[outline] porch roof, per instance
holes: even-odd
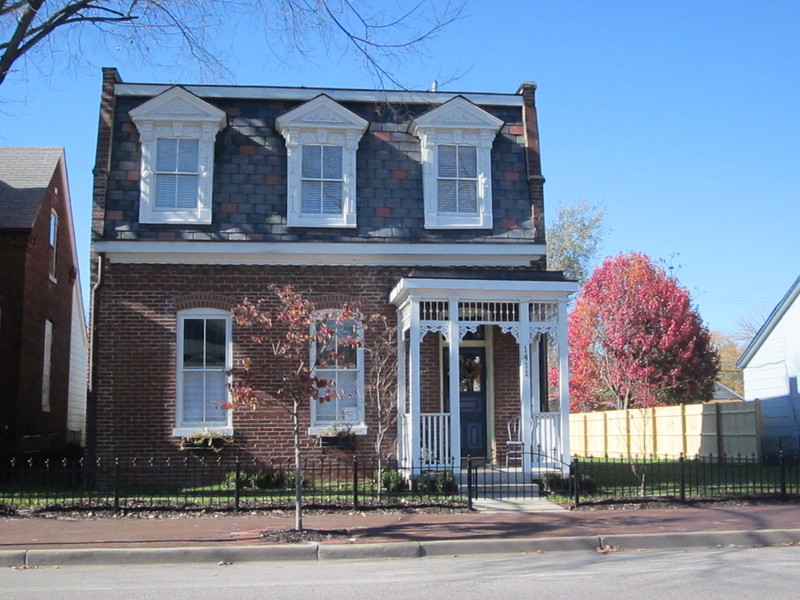
[[[413,294],[426,299],[445,299],[509,301],[520,300],[551,300],[564,299],[579,289],[579,283],[565,278],[562,272],[556,271],[458,269],[440,270],[415,269],[406,277],[402,278],[390,293],[390,302],[399,307]]]

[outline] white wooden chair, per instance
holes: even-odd
[[[520,416],[516,416],[509,420],[507,425],[508,431],[508,437],[506,443],[505,467],[509,467],[510,461],[518,461],[521,467],[523,463],[524,445],[522,437]]]

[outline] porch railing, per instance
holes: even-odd
[[[534,413],[531,418],[532,442],[532,469],[552,468],[557,467],[559,460],[562,460],[561,421],[561,413]]]
[[[420,462],[424,465],[435,467],[442,467],[452,465],[452,454],[450,450],[450,413],[423,413],[420,417],[421,431],[421,451]]]

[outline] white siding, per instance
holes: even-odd
[[[80,286],[77,281],[73,288],[70,361],[67,425],[67,430],[80,432],[80,444],[85,445],[87,384],[88,370],[88,351],[87,332],[81,299]]]
[[[786,451],[800,451],[800,393],[798,393],[798,381],[800,377],[800,301],[795,300],[787,309],[744,369],[745,399],[750,400],[760,399],[762,403],[762,429],[766,452],[776,452],[779,446]]]

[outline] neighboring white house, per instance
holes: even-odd
[[[765,454],[773,454],[780,450],[793,453],[800,451],[800,393],[797,388],[800,377],[800,304],[797,300],[800,295],[800,276],[774,309],[738,361],[736,366],[743,369],[744,377],[745,399],[749,401],[760,400],[762,404],[762,436]]]

